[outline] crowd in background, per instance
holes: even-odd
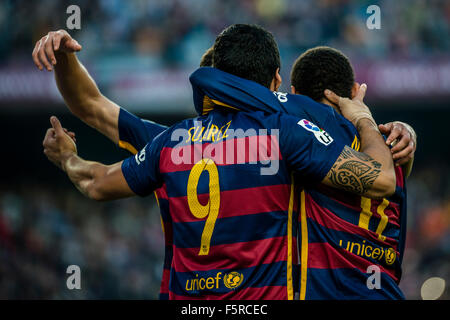
[[[410,178],[407,182],[408,211],[407,238],[406,250],[403,265],[403,278],[401,284],[407,298],[416,299],[421,299],[421,286],[426,279],[436,276],[447,280],[447,288],[442,298],[450,299],[449,281],[450,275],[450,169],[448,164],[439,164],[435,162],[421,168],[415,168]]]
[[[0,193],[0,266],[0,298],[30,298],[157,299],[162,269],[164,242],[158,208],[153,196],[142,199],[135,198],[107,203],[99,203],[86,199],[73,188],[60,188],[57,184],[39,185],[31,181],[23,184],[21,188]],[[450,172],[447,166],[433,166],[425,168],[416,168],[408,183],[408,230],[403,277],[401,286],[407,298],[420,299],[420,287],[426,279],[437,276],[446,279],[450,279]],[[80,267],[82,274],[81,290],[67,290],[66,280],[69,276],[66,272],[67,267],[74,264]],[[450,292],[448,288],[441,298],[450,299]]]
[[[84,54],[94,56],[96,60],[103,57],[122,56],[125,62],[129,56],[142,57],[149,61],[148,66],[158,67],[197,66],[200,55],[210,46],[223,27],[234,23],[257,22],[274,33],[286,64],[302,50],[318,45],[327,44],[341,49],[353,58],[365,58],[406,57],[419,58],[443,55],[450,47],[450,2],[445,0],[377,1],[331,0],[173,0],[158,1],[150,0],[134,0],[130,1],[108,0],[55,1],[51,0],[30,1],[26,0],[5,0],[0,3],[0,30],[6,30],[0,33],[0,56],[2,60],[16,59],[25,53],[28,60],[30,45],[49,31],[49,26],[66,27],[66,8],[75,2],[81,9],[81,30],[73,31],[80,43],[90,49]],[[369,16],[365,9],[371,4],[378,4],[381,8],[381,23],[382,33],[369,30],[366,26],[366,21]]]
[[[87,50],[83,50],[84,58],[93,60],[97,63],[126,69],[131,64],[162,70],[197,67],[200,56],[213,42],[217,34],[229,24],[249,21],[260,24],[275,34],[283,59],[283,68],[288,69],[301,50],[325,44],[342,49],[352,60],[389,59],[403,58],[429,60],[447,56],[450,49],[450,2],[445,0],[376,1],[323,0],[131,0],[32,1],[26,0],[1,0],[0,5],[0,67],[32,67],[31,52],[34,42],[51,30],[65,27],[67,17],[66,8],[75,2],[81,9],[81,30],[70,31]],[[153,198],[121,200],[109,203],[98,203],[85,199],[71,186],[62,187],[56,183],[22,179],[12,188],[8,181],[0,181],[0,298],[20,298],[157,299],[162,269],[164,244],[158,207]],[[427,278],[435,276],[450,280],[450,169],[446,164],[422,164],[415,169],[408,183],[408,236],[401,287],[408,298],[420,299],[420,286]],[[377,3],[381,8],[381,34],[366,28],[366,7]],[[82,272],[82,290],[68,290],[66,285],[68,265],[79,265]],[[449,283],[443,297],[450,299]]]
[[[3,184],[0,197],[0,299],[157,299],[158,295],[162,270],[164,245],[158,208],[153,198],[124,200],[108,203],[96,203],[85,198],[74,188],[62,188],[57,183],[47,186],[31,181],[23,181],[18,189],[5,191]],[[78,265],[81,271],[81,290],[68,290],[66,282],[71,273],[66,274],[69,265]]]

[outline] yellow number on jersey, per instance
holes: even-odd
[[[361,207],[362,209],[360,215],[358,226],[367,230],[369,229],[369,223],[372,216],[371,205],[372,207],[372,200],[369,198],[361,197]],[[379,204],[377,208],[377,212],[380,216],[380,221],[377,227],[376,234],[378,234],[378,238],[383,241],[387,238],[382,234],[387,226],[388,221],[388,217],[384,212],[389,203],[388,199],[383,199],[383,201]]]
[[[213,160],[206,158],[196,163],[191,170],[188,180],[187,189],[187,199],[190,211],[197,218],[202,219],[207,217],[201,238],[201,243],[198,255],[208,255],[209,253],[211,238],[219,212],[220,202],[220,191],[218,171],[217,167]],[[209,175],[209,199],[206,205],[201,204],[198,199],[197,189],[199,180],[201,175],[204,170],[208,171]]]

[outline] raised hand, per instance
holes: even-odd
[[[353,123],[357,128],[358,122],[362,119],[368,119],[376,125],[369,108],[364,104],[363,100],[366,93],[367,88],[367,84],[362,84],[359,88],[356,96],[352,99],[340,97],[330,90],[325,90],[324,93],[327,99],[339,106],[339,108],[343,116]]]
[[[64,159],[66,157],[77,153],[77,149],[74,140],[74,134],[69,132],[63,128],[59,120],[55,116],[51,116],[50,120],[52,127],[47,130],[43,143],[44,153],[50,161],[62,169],[62,162]]]
[[[417,147],[417,136],[413,128],[407,124],[399,121],[395,121],[384,124],[380,124],[379,127],[380,132],[386,136],[387,136],[386,143],[388,145],[392,145],[391,151],[396,165],[403,165],[407,163],[413,159],[415,151]]]
[[[32,55],[33,60],[36,66],[41,70],[45,67],[49,71],[53,71],[53,66],[57,64],[56,53],[71,53],[80,51],[82,47],[76,40],[71,37],[67,31],[61,29],[61,30],[49,32],[46,36],[42,37],[39,41],[36,42]]]

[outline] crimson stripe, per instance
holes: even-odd
[[[272,186],[264,186],[260,187],[221,191],[220,196],[220,208],[218,217],[221,218],[268,212],[281,211],[287,211],[289,203],[289,185],[274,185]],[[172,197],[169,199],[171,216],[174,222],[192,222],[202,220],[194,217],[188,208],[187,196],[182,197]],[[198,194],[199,202],[206,205],[209,199],[209,194]]]
[[[199,248],[178,248],[174,246],[173,267],[176,272],[205,271],[221,269],[239,269],[252,267],[257,265],[273,263],[287,260],[287,237],[276,237],[267,239],[212,246],[208,255],[198,256]]]
[[[164,232],[164,236],[165,246],[171,246],[173,242],[173,225],[171,221],[164,221],[163,219]]]
[[[314,186],[314,190],[326,196],[332,200],[358,213],[361,211],[361,196],[352,194],[344,191],[321,184],[319,184]]]
[[[335,248],[328,243],[308,243],[308,268],[325,269],[329,269],[350,268],[357,269],[366,274],[368,266],[375,264],[371,260],[365,259],[342,248]],[[397,282],[398,282],[398,278],[395,274],[394,270],[387,269],[381,265],[377,264],[381,271],[387,274]]]
[[[400,213],[400,209],[398,204],[397,203],[389,202],[388,206],[384,209],[384,213],[388,218],[388,224],[392,224],[398,228],[400,228],[399,219]],[[373,207],[373,216],[381,219],[381,216],[378,214],[377,210],[377,206]]]
[[[388,223],[397,226],[395,227],[400,227],[399,223],[399,219],[400,211],[399,204],[392,202],[389,201],[389,203],[387,207],[383,210],[384,214],[388,217]],[[377,211],[379,206],[383,201],[384,200],[376,200],[372,199],[371,201],[371,205],[370,210],[372,214],[372,218],[373,217],[380,219],[381,219],[381,217]]]
[[[361,228],[342,219],[335,215],[327,209],[320,206],[314,201],[310,195],[305,194],[305,204],[307,217],[313,220],[323,227],[333,230],[345,232],[352,234],[358,235],[368,240],[381,245],[388,245],[396,249],[397,249],[398,242],[392,238],[386,237],[384,241],[381,241],[376,233],[370,230],[365,229]]]
[[[393,202],[389,202],[389,205],[385,208],[384,212],[389,219],[389,223],[394,225],[400,227],[399,222],[398,224],[399,218],[399,214],[400,210],[398,204]],[[377,218],[381,218],[377,211],[378,206],[382,203],[383,200],[372,200],[370,209],[372,216]],[[355,214],[359,214],[361,210],[361,197],[358,198],[359,203],[357,207],[352,206],[345,202],[341,202],[341,200],[336,199],[332,199],[344,206],[345,206],[355,211]]]
[[[160,290],[160,294],[165,294],[169,293],[169,287],[170,273],[170,269],[163,269],[163,271],[161,283]]]
[[[343,192],[340,190],[322,185],[318,185],[316,188],[316,191],[330,198],[330,201],[334,201],[347,208],[355,212],[355,214],[359,214],[361,210],[361,197],[356,195],[352,195],[347,192]],[[398,204],[394,202],[390,202],[388,206],[385,210],[385,214],[389,217],[389,223],[391,223],[398,227],[400,226],[398,222],[400,209]],[[377,208],[382,202],[382,200],[372,200],[370,210],[374,217],[380,218],[380,216],[377,212]]]
[[[166,199],[166,200],[168,199],[167,188],[166,184],[164,183],[160,188],[155,191],[158,198],[161,199]]]
[[[404,174],[403,167],[401,166],[397,166],[395,167],[396,179],[396,185],[400,187],[400,188],[404,188]]]
[[[268,136],[253,136],[241,138],[236,138],[224,140],[216,143],[197,143],[173,148],[169,147],[165,147],[161,150],[159,168],[161,173],[166,173],[191,170],[194,164],[204,158],[210,158],[218,165],[227,165],[251,163],[273,160],[281,160],[282,158],[278,142],[278,137],[274,135]]]
[[[286,286],[263,286],[265,287],[249,288],[243,288],[237,291],[230,291],[229,293],[218,295],[217,294],[205,295],[199,297],[197,296],[186,296],[178,295],[170,291],[169,294],[169,299],[172,300],[287,300],[287,290]]]

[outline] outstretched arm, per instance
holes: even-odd
[[[119,142],[118,121],[120,107],[116,104],[101,94],[95,82],[86,69],[77,58],[76,53],[82,49],[81,45],[64,30],[60,30],[55,32],[50,32],[36,43],[32,56],[35,64],[41,71],[45,67],[49,72],[54,69],[57,86],[71,112],[87,124],[96,129],[106,136],[116,144]]]
[[[363,102],[363,98],[367,87],[363,84],[354,100],[339,97],[328,90],[325,91],[326,97],[339,106],[343,115],[354,124],[358,131],[361,138],[361,147],[360,152],[354,150],[346,146],[322,182],[327,185],[339,188],[354,193],[373,198],[380,198],[392,195],[395,191],[396,185],[395,171],[391,153],[379,131],[375,122],[367,106]]]
[[[52,162],[66,172],[69,178],[82,194],[90,198],[98,201],[111,200],[127,197],[135,195],[128,185],[123,175],[121,167],[121,162],[111,165],[105,165],[97,162],[87,161],[78,156],[75,143],[69,135],[64,130],[56,117],[51,117],[52,128],[48,129],[43,143],[44,149],[44,153],[48,158]]]
[[[283,103],[279,98],[284,96],[279,93],[274,94],[268,89],[252,81],[241,78],[214,68],[199,68],[189,77],[194,93],[194,104],[197,111],[200,114],[215,107],[215,104],[221,106],[227,105],[245,112],[264,111],[269,113],[284,112],[296,116],[302,116],[302,108],[298,108],[297,104],[289,104]],[[396,165],[401,165],[406,168],[411,167],[416,147],[416,135],[412,127],[403,122],[395,121],[379,126],[381,133],[387,136],[388,145],[395,141],[399,142],[391,149]],[[306,97],[297,94],[295,98],[299,99],[298,103]],[[292,99],[293,96],[287,95],[285,99]]]

